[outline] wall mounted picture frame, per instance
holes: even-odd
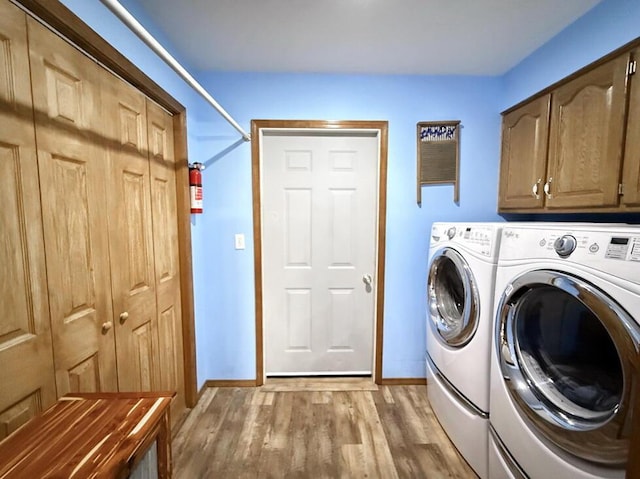
[[[422,203],[422,186],[426,185],[449,184],[454,184],[454,202],[459,205],[459,148],[461,123],[458,119],[449,121],[426,121],[417,123],[417,202],[420,207]]]

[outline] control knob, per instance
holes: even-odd
[[[554,243],[554,248],[557,254],[561,257],[568,257],[575,249],[577,245],[577,242],[574,236],[570,235],[563,235],[557,239]]]
[[[455,236],[456,232],[456,228],[454,227],[450,227],[447,231],[447,235],[449,239],[453,239]]]

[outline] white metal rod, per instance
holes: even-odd
[[[208,102],[240,133],[245,141],[250,141],[251,137],[242,128],[226,111],[195,79],[131,14],[116,0],[100,0],[106,6],[126,25],[146,44]]]

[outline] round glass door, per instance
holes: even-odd
[[[551,270],[536,270],[518,277],[506,289],[499,304],[496,331],[497,354],[509,392],[516,405],[541,433],[557,445],[583,459],[605,464],[622,464],[627,458],[631,378],[635,373],[630,365],[637,362],[637,350],[640,334],[638,326],[627,312],[603,292],[589,283],[571,275]]]
[[[478,325],[479,303],[477,288],[472,272],[464,258],[455,250],[448,248],[444,248],[434,255],[431,262],[428,279],[428,299],[429,315],[439,335],[446,344],[456,347],[460,347],[468,343],[474,335]]]

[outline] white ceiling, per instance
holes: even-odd
[[[389,74],[439,74],[498,75],[505,72],[602,0],[137,0],[191,66],[201,70],[285,72]]]

